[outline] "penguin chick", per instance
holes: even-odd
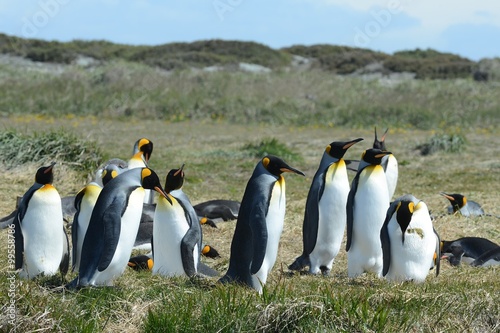
[[[40,275],[48,276],[56,274],[58,269],[64,279],[69,267],[69,244],[63,221],[61,198],[53,184],[53,170],[55,162],[50,165],[39,168],[35,176],[35,182],[23,196],[14,219],[15,259],[15,269],[22,269],[19,273],[21,277],[32,279]]]
[[[310,274],[316,274],[321,271],[324,275],[328,275],[341,246],[346,224],[346,208],[347,198],[350,188],[346,167],[343,156],[350,147],[364,139],[359,138],[354,140],[345,142],[338,141],[330,143],[325,149],[317,171],[313,179],[308,193],[303,223],[303,253],[289,266],[289,270],[300,270],[308,265]]]
[[[482,216],[485,215],[485,212],[477,202],[471,200],[467,200],[466,196],[459,194],[450,194],[443,192],[439,193],[444,197],[448,199],[451,204],[448,208],[448,214],[454,214],[458,212],[462,215],[466,217]]]
[[[229,265],[227,272],[218,282],[225,283],[236,282],[251,287],[260,293],[267,280],[268,275],[275,263],[278,251],[279,242],[283,227],[286,206],[285,179],[281,174],[285,172],[292,172],[304,176],[302,172],[290,166],[276,156],[268,155],[258,162],[247,184],[243,197],[231,245]]]
[[[387,212],[386,218],[380,232],[380,236],[383,255],[383,268],[382,275],[390,281],[398,282],[409,281],[420,283],[426,279],[430,269],[436,266],[436,277],[439,273],[440,263],[440,243],[438,234],[433,227],[431,218],[426,204],[411,195],[406,195],[397,199],[393,202]]]

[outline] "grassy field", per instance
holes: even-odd
[[[395,196],[410,193],[425,201],[436,217],[435,226],[443,239],[454,239],[462,236],[482,236],[500,243],[500,219],[489,215],[478,219],[444,215],[449,202],[438,194],[440,191],[462,193],[479,202],[489,214],[500,215],[500,136],[498,135],[500,97],[495,86],[470,81],[413,81],[397,85],[333,77],[323,73],[278,73],[277,75],[245,75],[240,73],[173,73],[145,93],[132,78],[147,78],[143,67],[124,73],[104,67],[103,76],[73,69],[62,74],[41,74],[35,71],[25,71],[17,79],[6,69],[0,74],[0,102],[2,131],[13,130],[28,136],[57,130],[71,133],[84,142],[91,142],[106,157],[130,158],[133,144],[140,137],[149,137],[155,144],[150,166],[163,178],[169,169],[185,164],[186,181],[184,189],[194,203],[216,198],[241,200],[245,186],[258,160],[250,147],[274,139],[293,153],[286,161],[306,174],[306,177],[287,174],[287,213],[277,261],[262,295],[238,286],[220,286],[216,279],[169,279],[129,270],[116,281],[116,288],[84,289],[73,293],[57,287],[61,282],[58,277],[17,282],[12,290],[9,279],[7,230],[0,231],[0,331],[10,332],[14,328],[8,324],[8,305],[12,299],[16,306],[16,332],[496,332],[500,327],[500,281],[497,268],[452,267],[445,263],[438,278],[431,273],[426,282],[418,286],[410,283],[391,284],[370,275],[348,279],[346,253],[341,249],[329,278],[289,274],[286,267],[300,254],[304,205],[311,180],[326,145],[332,141],[362,137],[366,139],[349,150],[346,159],[360,159],[361,152],[372,144],[374,125],[381,130],[390,126],[386,144],[400,161],[400,177]],[[27,163],[8,167],[4,160],[0,169],[0,215],[6,215],[14,209],[16,196],[22,195],[32,183],[38,163]],[[218,229],[203,226],[204,239],[221,253],[221,258],[202,260],[223,274],[227,268],[235,221],[220,224]],[[64,160],[55,167],[55,185],[63,196],[73,194],[86,184],[87,175]],[[423,157],[416,147],[429,141],[434,134],[458,133],[467,140],[459,153],[437,152]],[[118,75],[109,82],[91,84],[88,76],[107,77],[107,75]],[[111,102],[126,92],[129,94],[117,104]],[[149,71],[151,80],[164,74]]]

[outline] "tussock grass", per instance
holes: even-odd
[[[6,167],[11,168],[28,163],[47,164],[53,161],[61,162],[81,172],[89,174],[93,173],[97,167],[103,160],[103,154],[95,142],[82,140],[70,132],[63,129],[46,132],[36,132],[31,135],[24,135],[14,130],[9,130],[0,133],[0,151],[1,161]]]
[[[459,134],[434,134],[429,140],[429,142],[418,146],[417,147],[420,151],[422,155],[428,155],[433,154],[439,151],[442,151],[450,153],[458,153],[462,151],[465,147],[466,143],[466,139],[463,135]]]
[[[278,156],[287,161],[303,161],[303,160],[300,154],[294,152],[283,143],[279,142],[276,138],[267,138],[255,144],[249,143],[242,148],[247,151],[252,157],[262,158],[267,155],[273,155]]]

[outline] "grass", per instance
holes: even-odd
[[[346,159],[358,159],[373,140],[373,128],[391,127],[385,142],[401,164],[396,196],[411,193],[425,201],[436,218],[434,226],[444,240],[476,235],[500,242],[499,219],[493,216],[472,219],[444,214],[449,202],[438,194],[443,191],[463,194],[481,203],[486,212],[499,216],[500,176],[498,122],[499,98],[494,85],[461,80],[451,81],[416,81],[393,85],[332,76],[321,72],[264,74],[177,72],[167,75],[142,65],[111,63],[90,72],[70,67],[61,74],[22,70],[16,76],[12,67],[0,71],[0,95],[2,136],[11,133],[27,142],[48,134],[49,142],[62,140],[78,147],[94,147],[101,157],[130,158],[134,141],[143,136],[155,142],[150,165],[163,179],[169,169],[185,164],[186,181],[183,188],[194,204],[214,198],[241,200],[247,182],[260,155],[272,151],[305,173],[306,177],[287,174],[287,212],[277,261],[262,295],[241,286],[217,284],[217,279],[194,280],[161,278],[145,272],[126,271],[113,288],[93,288],[72,292],[60,290],[60,277],[44,278],[33,281],[16,280],[14,291],[10,288],[8,255],[0,255],[0,332],[13,331],[6,318],[10,299],[16,301],[16,332],[154,332],[158,331],[271,332],[376,332],[496,332],[500,327],[500,282],[497,268],[452,267],[444,262],[440,276],[429,275],[424,284],[390,284],[371,275],[348,279],[346,253],[341,249],[329,278],[288,273],[286,267],[301,253],[302,221],[307,191],[325,148],[332,141],[362,137],[366,140],[348,150]],[[0,168],[0,215],[7,215],[15,208],[16,196],[22,195],[31,184],[38,165],[33,161],[11,167],[5,159]],[[222,274],[228,268],[230,244],[236,223],[227,221],[216,229],[203,227],[204,240],[219,251],[221,259],[202,259]],[[68,162],[55,167],[54,185],[62,196],[73,195],[86,184],[87,174]],[[468,139],[458,152],[437,151],[423,157],[417,147],[444,133],[454,133]],[[0,232],[0,254],[9,252],[8,231]]]
[[[345,127],[354,128],[371,128],[375,122],[383,127],[410,129],[435,130],[451,128],[497,128],[499,123],[498,110],[500,106],[500,99],[496,83],[478,83],[471,80],[433,80],[399,81],[376,80],[368,81],[358,78],[335,76],[319,70],[252,74],[228,71],[211,73],[200,71],[184,71],[166,72],[136,63],[110,62],[89,70],[74,66],[68,66],[46,72],[35,69],[18,68],[0,65],[0,114],[21,117],[37,113],[41,117],[55,118],[64,117],[72,126],[78,126],[78,117],[95,117],[96,122],[103,118],[129,121],[150,118],[174,122],[180,122],[190,120],[199,122],[222,121],[234,124],[263,123],[277,125]]]

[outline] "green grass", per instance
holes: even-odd
[[[221,72],[211,73],[191,71],[178,71],[168,74],[144,65],[124,62],[111,62],[90,70],[72,66],[66,67],[61,73],[43,72],[35,70],[17,69],[0,65],[0,113],[4,115],[38,115],[51,118],[66,117],[71,124],[77,121],[76,117],[95,116],[97,121],[101,119],[132,120],[151,118],[173,122],[192,121],[213,122],[223,121],[233,124],[244,124],[257,123],[279,125],[371,128],[375,122],[384,127],[409,129],[486,128],[496,128],[499,123],[500,96],[494,83],[479,83],[469,80],[384,82],[342,77],[315,70],[306,72],[281,72],[269,74],[250,74],[238,72]]]
[[[1,137],[12,138],[0,147],[30,153],[24,146],[36,142],[38,149],[56,142],[55,151],[93,148],[96,158],[114,157],[127,160],[137,139],[145,136],[155,143],[150,165],[162,179],[169,170],[185,163],[186,182],[183,189],[193,203],[217,198],[241,200],[246,184],[261,155],[271,151],[305,173],[306,178],[286,173],[287,211],[276,264],[261,295],[245,287],[218,284],[216,279],[169,279],[127,269],[112,288],[90,288],[73,292],[60,290],[60,277],[44,278],[33,281],[17,280],[13,298],[9,296],[11,274],[6,254],[0,257],[0,332],[11,332],[13,328],[4,319],[11,298],[16,302],[16,332],[181,332],[379,332],[496,332],[500,327],[500,282],[497,268],[452,267],[444,262],[438,278],[431,273],[423,284],[392,284],[371,275],[348,279],[346,251],[340,250],[330,277],[317,277],[288,273],[286,268],[302,250],[302,221],[307,191],[325,148],[331,142],[362,137],[366,140],[349,149],[344,158],[357,160],[373,140],[373,127],[390,128],[386,141],[387,147],[400,161],[400,173],[396,196],[410,193],[425,201],[435,216],[434,226],[444,240],[467,236],[486,237],[498,243],[500,238],[499,220],[493,216],[472,219],[444,214],[448,203],[439,192],[465,193],[470,199],[480,202],[488,213],[499,216],[500,184],[500,141],[498,130],[500,98],[494,85],[463,80],[447,81],[414,81],[393,85],[332,76],[318,71],[256,75],[240,73],[207,73],[182,71],[166,74],[143,65],[119,62],[107,64],[90,71],[69,67],[61,74],[2,67],[0,78]],[[14,169],[8,166],[9,160],[3,159],[0,169],[0,215],[7,215],[14,209],[16,196],[21,195],[31,186],[38,164],[18,161]],[[217,229],[203,227],[204,240],[219,251],[221,259],[202,259],[223,274],[228,267],[230,247],[235,222],[220,223]],[[87,181],[85,172],[69,162],[55,168],[54,185],[63,196],[75,194]],[[417,147],[436,137],[443,141],[445,135],[458,135],[466,141],[455,154],[438,149],[434,154],[422,156]],[[4,229],[0,233],[0,255],[8,252],[8,233]],[[65,277],[71,281],[74,272]]]

